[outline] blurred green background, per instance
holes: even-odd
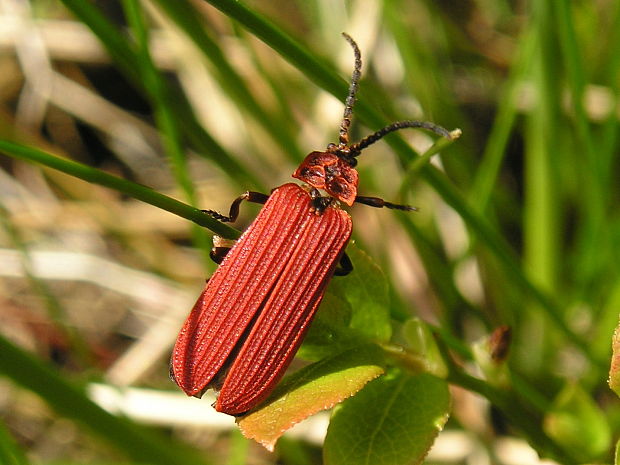
[[[229,418],[214,413],[207,402],[188,404],[167,377],[167,359],[177,331],[214,266],[207,258],[210,232],[190,223],[196,213],[117,186],[101,187],[102,177],[94,173],[90,183],[23,160],[36,158],[33,147],[146,186],[198,208],[226,211],[232,199],[247,189],[266,191],[287,181],[305,154],[335,142],[354,58],[340,33],[346,31],[360,44],[364,66],[352,132],[355,141],[395,120],[420,119],[463,130],[463,136],[433,159],[433,166],[411,171],[411,162],[432,145],[434,135],[405,130],[368,149],[360,159],[360,193],[418,206],[421,212],[407,216],[358,206],[352,208],[356,244],[378,262],[390,280],[390,310],[395,323],[415,314],[430,324],[463,373],[487,379],[478,384],[453,376],[453,415],[428,459],[428,463],[538,463],[525,438],[541,453],[569,463],[610,462],[620,420],[617,397],[607,387],[611,339],[620,308],[620,240],[618,135],[620,44],[620,1],[466,1],[402,0],[172,1],[0,0],[0,306],[0,447],[2,463],[267,463],[300,464],[321,463],[320,446],[325,417],[308,420],[309,426],[282,440],[274,455],[243,439]],[[502,325],[511,326],[513,341],[501,381],[484,372],[471,347]],[[518,422],[496,393],[514,392],[523,403],[525,422]],[[130,418],[121,420],[94,407],[76,386],[84,387],[96,403]],[[247,225],[258,209],[247,205],[236,227]]]

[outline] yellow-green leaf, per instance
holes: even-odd
[[[382,350],[373,345],[366,345],[342,353],[334,357],[309,365],[286,378],[278,386],[268,400],[255,410],[238,419],[238,425],[245,436],[257,441],[269,450],[273,450],[276,441],[285,431],[309,416],[319,411],[327,409],[358,392],[367,383],[384,373],[384,358]]]

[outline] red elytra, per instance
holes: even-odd
[[[329,206],[320,214],[315,213],[309,192],[295,184],[287,184],[275,189],[255,220],[228,253],[207,284],[178,336],[171,359],[171,375],[187,395],[200,396],[209,387],[220,388],[216,409],[232,415],[244,413],[263,400],[281,377],[295,354],[323,297],[325,288],[350,238],[352,226],[349,214],[334,206]],[[221,373],[226,373],[222,383]]]
[[[186,394],[199,397],[210,387],[220,391],[215,407],[218,411],[234,415],[244,414],[266,399],[286,370],[300,346],[339,262],[343,264],[343,271],[350,271],[350,264],[344,252],[351,235],[352,228],[350,216],[339,207],[338,201],[350,206],[356,202],[379,208],[383,207],[411,211],[413,207],[391,203],[376,197],[357,196],[358,174],[355,169],[356,158],[362,150],[391,132],[405,128],[424,128],[448,138],[459,137],[457,132],[452,133],[432,123],[415,121],[396,122],[351,145],[348,141],[348,130],[361,69],[361,59],[358,47],[348,35],[343,34],[355,52],[355,66],[340,129],[339,145],[330,144],[324,152],[311,152],[292,176],[310,185],[303,187],[291,183],[275,188],[269,196],[249,191],[232,203],[229,217],[208,210],[212,216],[223,221],[235,221],[242,200],[265,203],[258,216],[229,251],[207,284],[179,333],[171,358],[170,375]],[[216,246],[213,251],[216,257],[225,248]],[[317,189],[324,189],[330,196],[322,197]]]

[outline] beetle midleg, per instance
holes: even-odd
[[[339,263],[334,272],[334,276],[345,276],[349,274],[353,269],[353,264],[348,256],[345,251],[340,259]]]
[[[209,255],[212,261],[219,265],[223,260],[230,250],[232,248],[228,247],[213,247],[210,252]]]
[[[215,263],[220,264],[236,242],[236,240],[229,239],[223,238],[217,235],[213,235],[213,246],[210,252],[210,257]]]
[[[216,219],[223,222],[235,222],[239,214],[239,207],[242,201],[248,201],[253,203],[264,204],[268,201],[269,195],[252,191],[246,191],[246,192],[234,200],[231,205],[228,216],[223,215],[213,210],[201,210]]]
[[[389,202],[377,197],[357,196],[356,195],[355,202],[363,204],[377,208],[387,208],[408,211],[417,211],[419,208],[407,205],[396,204]]]

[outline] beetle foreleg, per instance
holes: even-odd
[[[241,202],[246,201],[253,202],[251,203],[265,204],[270,195],[252,191],[246,191],[246,192],[234,200],[231,205],[228,216],[223,215],[213,210],[201,210],[216,219],[223,222],[235,222],[239,214],[239,209]]]

